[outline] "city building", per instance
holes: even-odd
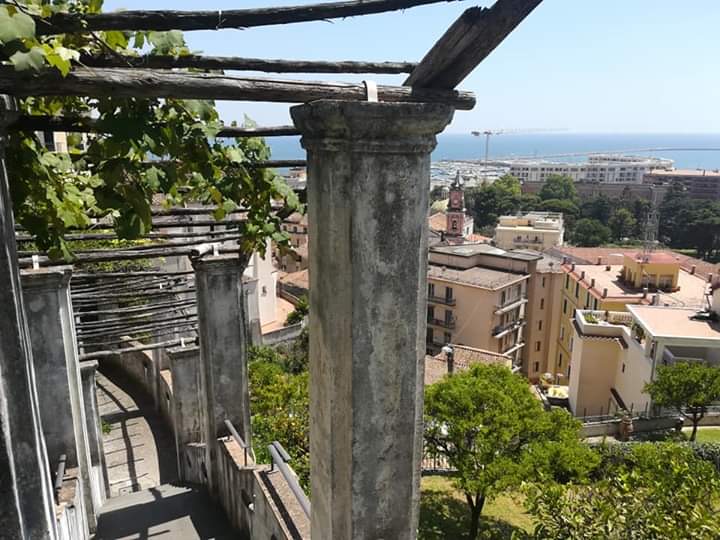
[[[523,338],[523,328],[525,324],[525,306],[527,302],[527,283],[541,254],[529,251],[505,251],[487,244],[436,245],[429,249],[427,325],[427,347],[429,353],[434,354],[449,343],[500,353],[512,357],[514,365],[520,365],[520,351],[525,345]]]
[[[555,162],[539,160],[516,160],[508,161],[509,173],[524,182],[544,182],[547,177],[553,175],[563,175],[568,176],[577,182],[641,184],[646,173],[656,169],[669,169],[674,164],[672,160],[658,158],[605,154],[590,155],[587,162]]]
[[[563,245],[564,235],[563,214],[555,212],[530,212],[525,214],[514,216],[501,216],[495,229],[494,244],[501,249],[531,249],[539,251],[543,251],[552,247]]]
[[[549,373],[552,381],[556,380],[559,370],[557,366],[558,356],[557,351],[562,299],[562,291],[565,273],[563,272],[561,259],[544,254],[538,261],[527,283],[527,289],[528,301],[525,314],[527,323],[523,331],[526,345],[522,350],[522,372],[533,382],[538,382]]]
[[[576,310],[610,311],[625,312],[629,306],[659,305],[700,309],[706,301],[707,280],[697,275],[693,270],[689,272],[682,268],[679,261],[671,254],[666,252],[640,253],[625,252],[622,256],[622,264],[605,264],[601,257],[596,264],[575,264],[565,258],[562,268],[564,273],[563,280],[559,331],[557,335],[556,382],[566,384],[572,370],[570,360],[573,350],[573,317]]]
[[[508,368],[512,368],[512,361],[510,357],[495,352],[459,345],[449,344],[438,354],[434,356],[426,356],[425,360],[425,385],[432,384],[440,380],[449,373],[467,370],[472,366],[478,364],[494,365],[495,364],[502,365]]]
[[[658,366],[671,364],[678,361],[703,362],[720,365],[720,324],[708,312],[702,313],[692,307],[632,305],[624,312],[577,310],[573,318],[573,339],[575,343],[572,354],[572,370],[569,383],[569,405],[575,416],[611,415],[620,410],[628,410],[649,415],[653,413],[653,404],[649,395],[643,392],[644,386],[653,379]],[[713,299],[713,310],[717,309],[717,295]]]
[[[645,173],[643,182],[647,184],[668,186],[677,182],[686,188],[688,194],[691,198],[702,199],[716,200],[720,198],[720,170],[688,169],[674,169],[668,170],[658,169]]]
[[[291,273],[306,269],[309,264],[308,258],[309,252],[308,240],[309,240],[307,215],[296,212],[287,217],[281,225],[281,230],[289,235],[291,249],[283,254],[276,245],[274,255],[277,260],[277,264],[282,271]]]

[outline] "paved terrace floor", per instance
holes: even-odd
[[[104,367],[98,375],[98,402],[104,428],[103,443],[111,494],[99,516],[95,540],[183,540],[228,539],[237,537],[220,508],[213,503],[205,491],[177,485],[176,454],[172,435],[146,393],[121,372]]]

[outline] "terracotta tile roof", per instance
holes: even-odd
[[[452,345],[455,351],[454,362],[454,368],[459,371],[466,370],[472,365],[477,364],[499,364],[506,365],[509,369],[512,364],[510,357],[495,352],[459,345]],[[447,374],[447,359],[445,353],[442,352],[434,357],[430,356],[425,356],[425,384],[428,385],[438,381]]]
[[[439,232],[446,231],[447,227],[447,218],[444,212],[438,212],[428,217],[428,225],[431,230]]]

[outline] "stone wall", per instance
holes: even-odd
[[[677,416],[661,416],[663,417],[645,418],[638,418],[633,420],[633,428],[635,433],[642,433],[666,430],[674,428],[676,423]],[[595,422],[583,424],[581,431],[581,437],[615,436],[619,435],[620,419],[613,419],[602,422]],[[701,426],[716,426],[720,425],[720,413],[711,412],[706,415],[700,423]],[[692,423],[687,419],[684,423],[684,427],[691,427]]]
[[[56,507],[57,540],[83,540],[88,538],[88,526],[81,485],[80,480],[76,474],[77,469],[67,470],[61,489]]]
[[[262,342],[264,346],[273,346],[285,342],[293,340],[300,336],[305,325],[305,320],[303,322],[284,327],[267,333],[262,335]]]

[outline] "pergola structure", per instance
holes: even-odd
[[[0,144],[9,130],[22,129],[92,132],[102,129],[92,118],[32,117],[18,115],[13,98],[29,96],[109,96],[261,101],[301,104],[291,109],[294,126],[247,128],[225,127],[219,137],[300,135],[307,154],[310,237],[311,439],[312,535],[313,539],[387,538],[414,539],[418,523],[422,419],[427,251],[426,236],[430,156],[437,135],[450,122],[454,110],[472,109],[476,97],[455,87],[543,0],[499,0],[490,8],[468,8],[419,62],[317,62],[225,57],[83,57],[65,78],[55,71],[21,72],[0,65]],[[0,530],[14,538],[53,538],[53,505],[39,419],[30,340],[18,268],[32,266],[31,254],[18,254],[7,173],[3,158],[0,173],[0,468],[8,473],[0,484]],[[109,30],[214,30],[288,24],[400,10],[442,0],[347,0],[314,5],[223,11],[135,11],[90,15],[60,14],[36,21],[38,35]],[[197,312],[187,316],[187,322],[200,325],[201,345],[210,380],[232,366],[227,352],[203,341],[202,328],[222,320],[213,313],[212,302],[225,302],[228,296],[213,296],[212,288],[238,278],[225,255],[198,257],[195,269],[199,294]],[[316,82],[179,71],[173,69],[187,67],[291,73],[410,73],[402,86]],[[84,260],[189,254],[195,244],[214,240],[208,235],[175,245],[109,254],[79,253]],[[74,299],[80,307],[86,294],[123,294],[123,290],[81,279]],[[248,421],[246,376],[237,389],[218,389],[230,396],[237,390],[242,394],[237,410],[240,425]],[[100,331],[91,324],[80,328],[80,338],[90,342]],[[118,341],[124,325],[139,313],[127,312],[116,320]],[[179,275],[173,285],[187,293],[193,285]],[[305,163],[270,161],[257,166],[277,167]],[[172,234],[157,226],[155,238],[172,239]],[[221,231],[216,238],[232,239],[232,231]],[[230,305],[228,312],[241,318],[242,310]]]

